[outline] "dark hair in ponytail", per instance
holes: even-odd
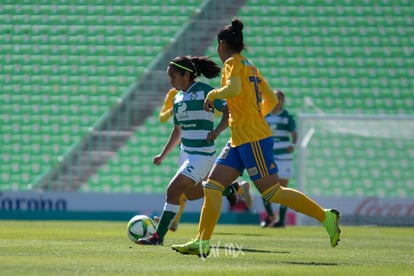
[[[220,75],[221,67],[208,57],[206,56],[178,56],[173,59],[168,66],[174,66],[179,72],[180,70],[183,75],[186,71],[190,73],[190,79],[194,79],[202,75],[207,78],[210,79],[214,78]]]
[[[239,53],[245,48],[244,42],[243,33],[242,31],[244,26],[241,20],[236,18],[232,20],[231,24],[226,26],[218,33],[217,38],[218,42],[223,41],[224,41],[235,51]]]

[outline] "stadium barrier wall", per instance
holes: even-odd
[[[133,214],[159,215],[164,202],[165,196],[161,194],[118,194],[63,192],[0,192],[0,219],[49,220],[114,220],[127,221]],[[410,199],[398,199],[367,197],[344,198],[340,197],[314,197],[315,200],[325,207],[334,207],[341,211],[342,217],[341,223],[351,225],[377,225],[400,226],[414,226],[414,202]],[[259,224],[260,215],[263,210],[261,198],[255,194],[254,203],[251,212],[243,213],[230,212],[228,202],[223,199],[222,213],[219,223]],[[188,202],[182,218],[182,222],[198,222],[202,199]],[[295,213],[289,209],[289,224],[308,225],[318,225],[314,219]]]
[[[0,192],[0,219],[19,220],[97,220],[120,221],[128,221],[133,215],[140,214],[144,214],[152,217],[159,216],[165,200],[165,195],[161,194],[119,194],[97,193],[59,192]],[[255,212],[235,212],[229,211],[229,206],[227,201],[223,201],[222,213],[219,223],[228,224],[259,224],[260,220],[260,216]],[[202,205],[202,200],[187,201],[186,209],[181,219],[182,222],[197,223]]]

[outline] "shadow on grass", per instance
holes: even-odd
[[[294,265],[316,266],[336,266],[340,264],[336,263],[318,262],[310,262],[290,261],[278,261],[277,263],[283,264]],[[241,247],[237,249],[243,252],[258,253],[284,254],[290,254],[290,252],[288,251],[267,250],[266,250],[247,248],[241,248]],[[229,246],[215,246],[215,249],[228,250],[229,250]],[[238,248],[234,248],[232,249],[236,249]]]
[[[264,236],[260,234],[241,233],[237,233],[237,236]],[[216,232],[218,233],[214,233],[214,235],[230,235],[234,236],[235,234],[236,233],[232,233]]]
[[[288,254],[291,252],[287,251],[283,251],[267,250],[256,249],[246,248],[240,248],[238,249],[244,252],[261,253],[265,253],[282,254]],[[223,246],[216,246],[214,247],[220,249],[225,250],[229,250],[229,247]]]
[[[297,262],[281,261],[283,262],[278,262],[283,264],[300,265],[318,266],[335,266],[339,265],[338,263],[334,263],[318,262]]]

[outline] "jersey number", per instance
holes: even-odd
[[[254,76],[250,76],[249,79],[249,81],[253,83],[255,91],[256,97],[256,102],[259,113],[261,113],[261,108],[262,96],[260,91],[259,88],[260,79],[258,77]]]

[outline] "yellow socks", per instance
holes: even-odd
[[[208,179],[204,187],[204,203],[201,212],[197,238],[201,240],[210,240],[212,234],[219,218],[221,212],[222,200],[222,194],[224,187],[219,183],[215,181]]]
[[[178,225],[181,218],[183,212],[186,205],[187,198],[186,197],[184,193],[180,196],[179,202],[180,206],[180,208],[173,222],[173,224]]]
[[[316,219],[321,223],[325,218],[325,212],[318,204],[301,192],[297,190],[280,186],[279,184],[278,184],[271,187],[264,191],[262,195],[264,199],[270,202],[277,203],[284,205],[294,210]]]
[[[321,222],[325,219],[325,212],[318,204],[304,194],[294,189],[281,187],[278,183],[265,191],[262,195],[264,199],[270,202],[281,204],[306,215],[312,217]],[[210,240],[215,227],[220,216],[222,204],[222,194],[224,187],[218,182],[209,179],[205,184],[204,189],[204,203],[201,212],[197,238],[201,240]]]

